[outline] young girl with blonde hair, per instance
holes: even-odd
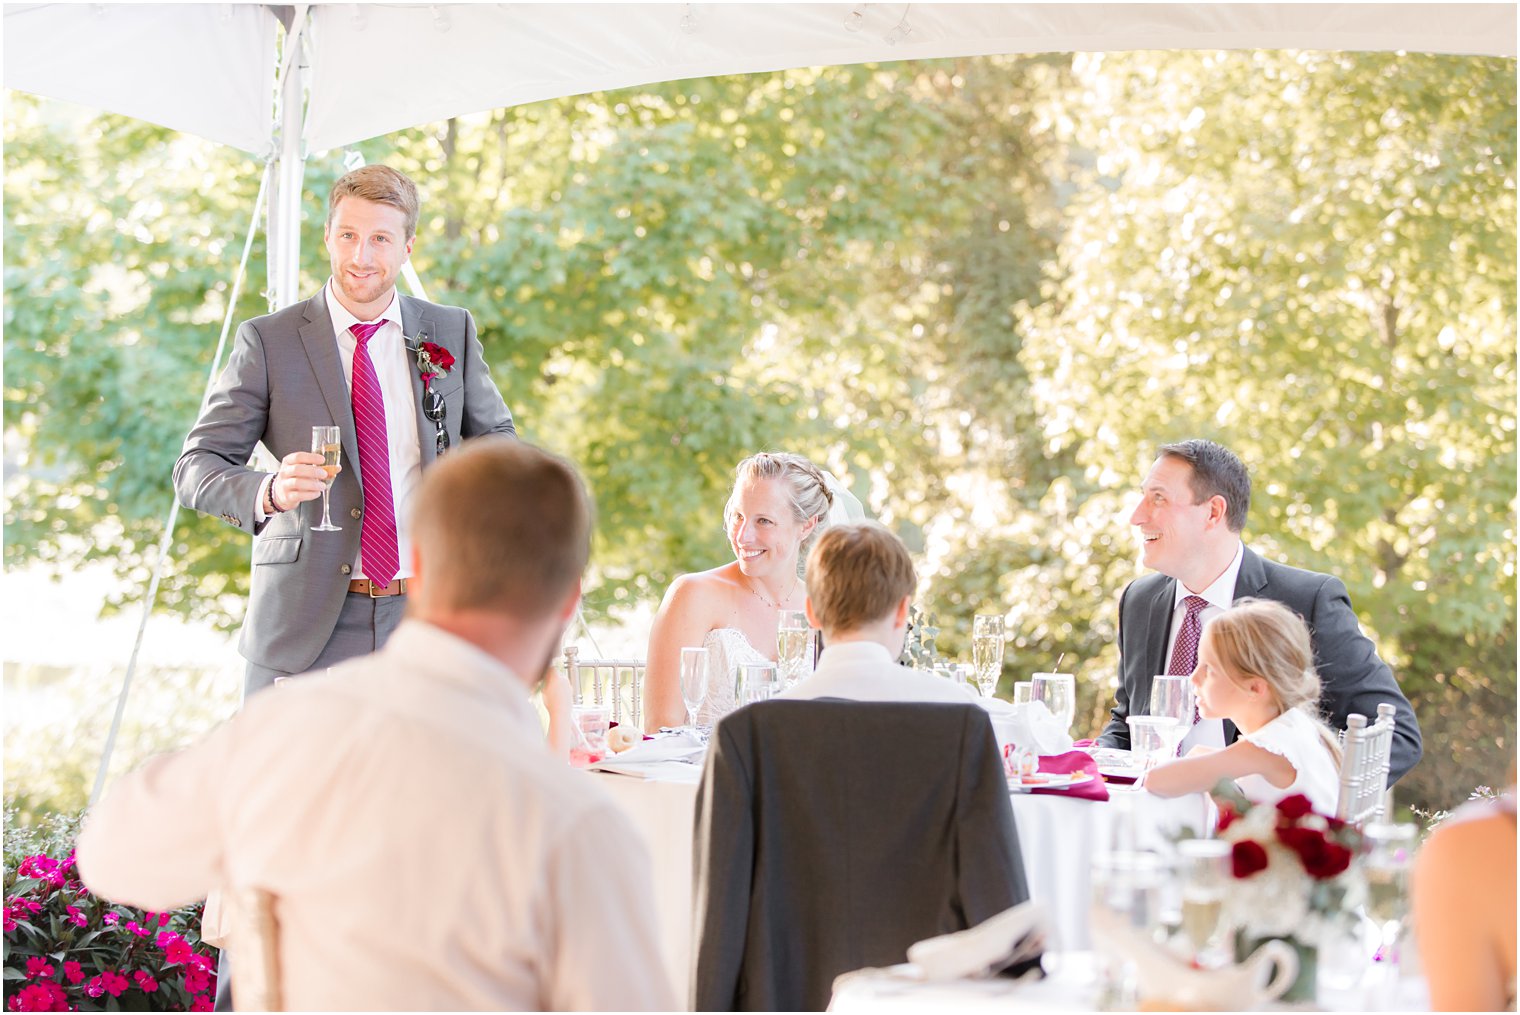
[[[1221,780],[1234,779],[1249,800],[1270,802],[1292,794],[1305,794],[1316,812],[1333,816],[1338,797],[1340,752],[1338,739],[1319,716],[1320,680],[1314,668],[1310,634],[1302,618],[1277,601],[1244,598],[1209,621],[1204,628],[1192,680],[1200,717],[1230,719],[1242,734],[1234,744],[1224,748],[1195,747],[1186,757],[1157,767],[1147,774],[1144,787],[1161,797],[1210,790]]]

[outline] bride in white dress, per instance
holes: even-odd
[[[834,510],[853,514],[859,507],[836,506],[835,483],[801,455],[771,452],[753,455],[738,465],[734,488],[725,509],[725,524],[735,560],[711,570],[679,576],[668,589],[651,629],[645,686],[645,716],[649,728],[680,725],[687,719],[678,681],[681,649],[704,645],[710,652],[709,689],[698,713],[698,723],[709,724],[736,707],[733,676],[742,662],[776,661],[778,610],[803,610],[806,595],[797,561]]]

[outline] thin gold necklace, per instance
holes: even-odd
[[[779,604],[772,601],[757,590],[752,582],[746,574],[746,585],[750,591],[768,605],[771,609],[780,609]],[[795,591],[799,579],[794,575],[794,580],[792,585],[784,599],[789,599]]]

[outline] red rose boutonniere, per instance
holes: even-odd
[[[433,342],[420,340],[415,343],[415,348],[419,370],[425,390],[430,390],[431,379],[446,377],[455,364],[455,359],[451,353],[441,346]]]

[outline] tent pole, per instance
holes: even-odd
[[[164,566],[170,551],[179,508],[178,498],[174,497],[165,524],[147,594],[144,601],[133,649],[130,657],[87,806],[93,808],[104,786],[144,637],[146,625],[155,602]],[[220,370],[221,361],[238,303],[261,212],[275,167],[271,163],[266,165],[250,220],[241,260],[234,278],[218,343],[212,360],[201,403],[202,412],[209,399]]]
[[[279,148],[275,183],[269,206],[268,286],[271,312],[289,306],[300,299],[301,201],[305,162],[303,137],[304,117],[304,98],[308,61],[303,41],[308,15],[308,5],[297,5],[293,19],[286,32],[284,64],[281,71],[278,128]]]

